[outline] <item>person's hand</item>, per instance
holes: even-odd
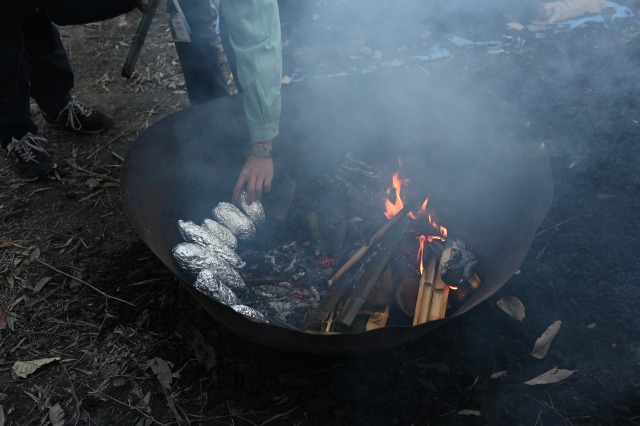
[[[263,193],[270,193],[272,180],[274,175],[274,165],[271,157],[265,158],[259,158],[251,154],[244,164],[234,188],[233,195],[234,202],[239,202],[243,190],[246,190],[246,202],[250,205],[255,200],[261,200]]]

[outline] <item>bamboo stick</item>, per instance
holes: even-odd
[[[449,287],[441,278],[440,267],[436,276],[431,304],[427,318],[427,321],[432,321],[442,319],[445,317],[449,293]]]
[[[419,301],[417,301],[416,310],[414,314],[414,325],[418,325],[427,322],[429,312],[434,289],[435,276],[438,263],[436,259],[433,258],[428,261],[421,277],[420,284],[422,293],[422,297],[419,296]]]

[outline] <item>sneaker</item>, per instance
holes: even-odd
[[[50,123],[64,128],[69,131],[83,133],[98,133],[106,129],[112,125],[111,119],[103,113],[94,109],[87,105],[82,104],[73,99],[58,113],[56,117],[51,116],[43,112],[45,119]]]
[[[19,140],[12,137],[12,141],[7,146],[8,156],[10,160],[16,168],[19,175],[26,180],[35,180],[45,175],[51,170],[57,167],[48,154],[41,145],[41,143],[46,143],[46,139],[35,135],[31,133],[28,133]]]

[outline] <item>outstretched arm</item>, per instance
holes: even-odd
[[[281,100],[280,91],[282,72],[281,33],[277,0],[221,0],[221,7],[229,29],[231,43],[237,58],[237,73],[243,90],[245,114],[252,144],[263,143],[271,147],[273,139],[278,135],[281,110]],[[247,190],[247,202],[251,203],[255,199],[260,199],[263,192],[269,192],[274,171],[272,159],[258,157],[251,155],[245,163],[234,188],[234,200],[238,200],[243,189]]]

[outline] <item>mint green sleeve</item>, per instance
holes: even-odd
[[[272,140],[278,135],[281,110],[281,96],[280,91],[282,76],[281,32],[277,0],[221,0],[221,6],[230,34],[230,41],[237,58],[238,78],[243,89],[244,105],[251,141],[258,142]]]

